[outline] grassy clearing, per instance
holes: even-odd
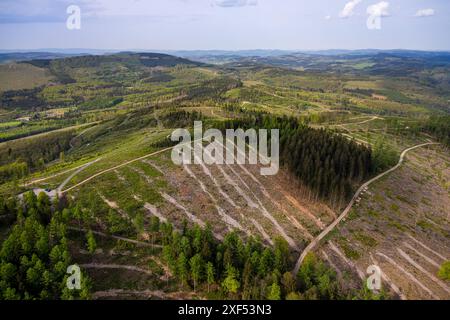
[[[377,245],[377,241],[373,238],[368,235],[367,235],[362,232],[355,232],[354,234],[353,232],[353,237],[362,244],[367,247],[374,247]]]
[[[341,237],[338,239],[339,245],[342,249],[346,257],[352,260],[358,260],[360,257],[360,253],[355,249],[354,249],[346,238]]]
[[[25,63],[12,63],[10,64],[0,65],[0,92],[10,90],[30,89],[39,86],[44,85],[49,83],[53,78],[47,70],[33,66],[33,65]]]
[[[22,122],[20,121],[8,121],[10,122],[6,122],[0,123],[0,131],[1,131],[16,127],[22,124]]]

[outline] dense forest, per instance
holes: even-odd
[[[46,194],[42,193],[37,196],[31,191],[23,195],[23,200],[17,201],[13,200],[5,201],[0,198],[0,215],[12,215],[16,217],[16,221],[6,240],[2,244],[0,252],[0,299],[8,300],[27,299],[89,299],[89,279],[82,273],[81,290],[69,290],[66,285],[68,276],[67,269],[71,263],[71,259],[68,248],[66,227],[70,218],[70,211],[66,210],[59,211],[58,203],[51,203]]]
[[[236,232],[228,233],[221,242],[214,238],[209,225],[203,228],[196,225],[189,227],[185,220],[180,231],[174,230],[170,223],[161,223],[157,217],[152,217],[149,226],[149,231],[157,234],[160,242],[163,246],[162,253],[164,260],[183,288],[205,293],[208,298],[216,299],[277,300],[284,299],[288,300],[349,299],[383,299],[387,298],[385,291],[375,294],[365,288],[358,290],[344,288],[337,278],[335,271],[325,264],[312,253],[308,254],[297,275],[293,275],[291,271],[293,267],[292,255],[286,241],[280,237],[275,239],[273,247],[266,247],[257,239],[250,237],[244,242]]]
[[[431,117],[426,123],[423,127],[424,131],[429,133],[436,137],[439,141],[445,144],[450,147],[450,116],[441,116],[439,117]]]
[[[191,88],[182,90],[181,94],[185,96],[187,100],[200,99],[209,98],[213,100],[220,100],[221,95],[229,90],[243,86],[240,80],[229,77],[217,78],[219,79],[208,80],[198,85]]]
[[[15,181],[25,176],[29,173],[28,165],[24,162],[20,162],[16,161],[16,162],[11,163],[1,166],[0,167],[0,184],[3,183],[10,181]]]
[[[69,131],[50,133],[46,134],[45,137],[41,137],[36,139],[25,139],[6,142],[0,145],[0,165],[4,165],[13,162],[25,162],[29,169],[41,169],[47,163],[60,157],[61,153],[69,149],[70,147],[70,141],[74,135],[74,131],[67,130]]]
[[[14,109],[37,110],[41,110],[48,104],[39,97],[39,94],[42,90],[41,86],[36,88],[32,89],[11,90],[0,93],[0,108],[14,110]]]
[[[209,227],[202,229],[198,226],[190,228],[185,225],[181,232],[174,231],[170,224],[160,224],[152,223],[153,231],[159,231],[162,237],[163,251],[163,257],[182,285],[196,290],[200,288],[205,291],[213,298],[252,299],[268,299],[272,300],[289,299],[338,299],[344,294],[339,291],[335,273],[312,255],[307,258],[296,279],[290,271],[292,266],[288,244],[281,238],[276,239],[274,248],[264,247],[259,240],[251,238],[244,243],[235,232],[227,234],[222,243],[215,240]]]
[[[336,277],[336,273],[312,254],[308,255],[301,267],[298,274],[294,276],[291,271],[293,263],[288,244],[281,238],[275,239],[273,248],[264,246],[259,239],[249,238],[245,242],[234,232],[228,233],[222,241],[215,239],[208,224],[204,229],[197,225],[189,226],[185,220],[181,229],[176,231],[171,223],[163,222],[153,216],[146,225],[146,229],[152,237],[152,242],[162,245],[162,257],[182,288],[191,289],[210,298],[289,300],[312,299],[386,299],[385,292],[375,295],[365,290],[343,289]],[[82,273],[81,290],[68,290],[66,284],[68,275],[65,271],[72,262],[69,251],[67,229],[72,224],[83,225],[88,231],[93,221],[90,214],[76,202],[58,201],[51,202],[44,192],[36,196],[31,191],[18,200],[0,198],[0,217],[10,215],[16,220],[0,250],[0,299],[90,299],[91,281],[87,275]],[[90,252],[94,252],[96,247],[95,239],[91,231],[86,232],[86,245]],[[111,232],[125,233],[129,236],[134,233],[133,228],[121,228],[122,232],[111,228]]]
[[[374,172],[371,149],[351,141],[346,138],[323,129],[313,129],[301,123],[295,118],[258,115],[254,117],[228,121],[223,125],[228,128],[255,128],[280,129],[280,162],[305,185],[313,191],[315,196],[331,200],[335,203],[340,200],[348,198],[351,194],[354,184],[360,183]]]
[[[260,113],[245,112],[243,118],[209,123],[208,125],[222,130],[229,129],[247,128],[264,129],[280,129],[280,158],[281,164],[296,176],[302,184],[306,187],[310,197],[327,199],[334,205],[339,205],[351,195],[354,185],[359,184],[380,169],[385,169],[387,160],[380,156],[374,157],[371,149],[351,141],[346,138],[323,129],[314,129],[309,127],[295,118],[285,117],[277,117]],[[180,127],[189,127],[193,121],[202,119],[201,113],[190,113],[182,111],[170,113],[166,116],[165,120]],[[397,155],[392,155],[384,149],[385,144],[380,143],[376,145],[378,151],[390,156],[389,161]],[[158,147],[166,147],[175,144],[168,138],[155,144]]]
[[[59,129],[77,124],[72,118],[71,120],[71,115],[69,115],[63,119],[40,119],[39,114],[34,114],[30,120],[20,121],[12,121],[10,127],[2,128],[0,126],[0,143],[8,141],[14,140],[47,132]]]

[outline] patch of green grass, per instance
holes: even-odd
[[[407,230],[405,226],[402,225],[398,222],[390,218],[389,219],[388,225],[397,229],[401,231],[405,231]]]
[[[360,258],[360,254],[356,249],[352,248],[347,239],[343,238],[341,238],[340,237],[339,244],[343,251],[346,257],[353,260],[356,260]]]
[[[154,273],[158,275],[162,275],[164,274],[164,270],[152,259],[149,259],[148,264],[149,269]]]
[[[352,209],[349,213],[347,217],[348,220],[353,220],[359,217],[359,213],[356,211],[358,210]]]
[[[375,65],[375,63],[369,62],[362,62],[358,63],[351,65],[354,69],[361,70],[367,68],[369,68]]]
[[[373,247],[377,245],[377,241],[373,238],[361,232],[357,232],[353,234],[353,237],[364,245],[368,247]]]
[[[430,230],[431,228],[431,230],[435,229],[433,225],[430,223],[424,220],[421,220],[417,222],[417,225],[423,229],[426,230]]]
[[[324,238],[323,241],[326,242],[334,238],[339,232],[337,229],[338,228],[335,228],[327,234]]]
[[[390,198],[394,198],[393,197],[392,193],[390,189],[386,189],[385,192],[386,196]]]
[[[374,196],[374,200],[379,203],[383,204],[384,202],[384,198],[381,194],[377,194]]]
[[[379,217],[380,214],[374,210],[370,209],[367,211],[367,214],[372,217]]]
[[[146,179],[139,174],[128,167],[120,168],[120,172],[125,178],[129,187],[126,188],[127,192],[132,195],[137,195],[141,197],[143,201],[148,202],[152,204],[160,203],[162,200],[162,198],[158,192],[159,188],[154,182],[150,184]]]
[[[6,129],[18,126],[23,122],[19,121],[9,121],[11,122],[6,122],[0,123],[0,130],[5,129]]]
[[[397,204],[393,203],[390,207],[393,211],[398,212],[400,208],[399,207]]]
[[[450,261],[447,261],[443,263],[438,273],[438,276],[442,279],[448,281],[450,281]]]
[[[0,92],[9,90],[13,90],[28,89],[43,85],[48,83],[53,78],[49,72],[45,69],[36,67],[30,64],[26,63],[13,63],[9,64],[0,65]]]

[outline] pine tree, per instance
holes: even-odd
[[[274,282],[269,288],[269,292],[267,298],[267,299],[272,300],[281,300],[281,290],[279,285],[277,284],[279,283]]]
[[[209,262],[208,262],[206,266],[206,275],[208,287],[208,293],[210,289],[210,285],[214,284],[215,280],[215,272],[213,263]]]
[[[200,254],[196,254],[190,259],[191,277],[193,281],[194,285],[194,292],[196,289],[197,283],[201,281],[203,276],[203,262],[202,258]]]
[[[87,242],[87,246],[88,250],[91,254],[95,253],[96,249],[96,241],[93,232],[90,230],[89,230],[86,236]]]
[[[232,266],[228,266],[228,267],[226,271],[226,276],[222,283],[222,287],[224,288],[226,292],[233,294],[237,293],[240,287],[240,283],[238,279],[238,270]]]
[[[269,248],[265,248],[260,259],[258,270],[259,275],[263,276],[269,273],[272,268],[273,259],[273,255],[270,249]]]
[[[282,283],[285,294],[291,293],[291,292],[295,291],[296,283],[295,285],[295,280],[291,272],[285,272],[282,277],[281,283]]]
[[[188,261],[184,253],[182,251],[179,256],[177,260],[177,274],[180,279],[182,285],[186,285],[187,284],[189,271],[188,270]]]

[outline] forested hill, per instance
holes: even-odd
[[[308,188],[308,195],[312,190],[313,195],[329,201],[333,206],[340,205],[351,196],[353,186],[358,185],[374,172],[374,166],[371,149],[349,140],[344,137],[323,129],[317,130],[302,124],[295,118],[265,116],[259,115],[254,118],[228,120],[224,126],[228,128],[280,128],[280,159],[282,164]]]
[[[19,87],[14,90],[0,90],[0,109],[42,110],[51,107],[63,107],[79,105],[86,103],[91,106],[104,107],[111,107],[121,102],[124,97],[129,94],[141,94],[142,90],[138,88],[134,91],[129,89],[151,83],[166,83],[176,78],[169,69],[203,67],[205,64],[165,54],[155,53],[134,53],[125,52],[111,55],[89,55],[56,59],[38,59],[20,62],[10,69],[6,65],[5,67],[15,78],[17,83],[23,83],[27,77],[35,79],[39,85],[27,87]],[[109,97],[104,96],[100,97],[98,89],[111,91]],[[20,73],[11,70],[26,70]],[[89,96],[96,96],[93,100]]]
[[[69,57],[76,54],[53,53],[54,52],[8,52],[6,53],[0,53],[0,64],[5,63],[34,60],[41,59],[57,59]],[[78,56],[82,54],[77,54]]]
[[[203,64],[199,62],[195,62],[185,59],[165,54],[153,53],[134,53],[124,52],[119,54],[109,55],[91,55],[61,59],[57,61],[49,59],[38,59],[25,62],[40,67],[50,67],[54,64],[58,64],[73,68],[96,68],[100,67],[104,64],[117,63],[121,63],[128,67],[132,66],[137,67],[141,66],[146,67],[155,67],[159,66],[164,67],[172,67],[181,64],[195,66],[199,66]]]

